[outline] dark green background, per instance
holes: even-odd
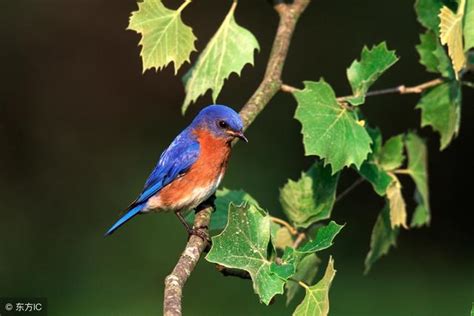
[[[106,240],[101,236],[139,191],[161,152],[199,109],[211,102],[209,94],[199,100],[183,118],[179,112],[184,96],[180,78],[185,68],[174,78],[171,66],[157,74],[152,71],[141,74],[137,34],[125,30],[130,12],[137,8],[136,1],[88,0],[1,0],[0,33],[0,296],[44,296],[48,298],[50,315],[148,315],[161,313],[164,277],[171,271],[186,241],[184,229],[171,213],[138,217]],[[438,137],[429,128],[421,130],[430,148],[430,176],[432,215],[432,227],[402,232],[396,249],[376,264],[369,276],[363,276],[363,261],[368,249],[371,228],[383,203],[366,183],[337,205],[333,213],[338,223],[348,223],[332,248],[322,253],[324,266],[330,253],[334,256],[337,273],[330,296],[332,315],[468,315],[474,296],[474,260],[472,218],[472,147],[473,91],[465,87],[461,134],[446,151],[438,152]],[[282,78],[286,83],[301,87],[301,80],[317,80],[322,76],[343,96],[350,92],[344,71],[365,45],[371,45],[384,40],[402,59],[376,83],[374,89],[422,82],[435,77],[418,64],[414,46],[422,29],[416,21],[412,1],[313,1],[298,25]],[[297,178],[300,172],[311,164],[312,158],[304,157],[299,124],[293,117],[296,104],[290,95],[278,94],[248,131],[249,144],[236,146],[224,186],[248,191],[272,214],[279,215],[278,190],[288,178]],[[290,315],[295,306],[285,307],[282,296],[270,307],[259,304],[249,281],[222,277],[211,265],[202,260],[184,290],[184,311],[186,315]],[[232,75],[218,100],[239,109],[253,92],[262,76],[277,23],[277,17],[265,0],[241,0],[236,13],[237,21],[254,33],[261,45],[255,67],[245,66],[241,78]],[[363,107],[369,122],[381,127],[386,137],[411,129],[418,129],[420,113],[414,110],[418,95],[371,97]],[[227,12],[231,1],[196,1],[184,11],[184,22],[193,26],[198,39],[197,48],[201,50]],[[403,179],[405,193],[411,213],[413,185],[409,179]],[[341,189],[357,178],[351,169],[342,176]],[[165,1],[170,7],[177,7],[180,1]]]

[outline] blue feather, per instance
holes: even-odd
[[[132,208],[123,216],[106,232],[105,236],[107,236],[111,234],[117,229],[125,223],[136,215],[142,210],[145,205],[143,204],[140,204],[136,205]]]

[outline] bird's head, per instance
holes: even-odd
[[[229,107],[222,105],[210,105],[201,110],[191,124],[196,128],[204,128],[213,134],[213,136],[231,141],[235,138],[239,138],[247,142],[249,142],[243,133],[243,124],[239,114]]]

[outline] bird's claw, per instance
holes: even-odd
[[[207,227],[201,227],[199,228],[190,228],[188,231],[188,235],[189,235],[188,239],[193,235],[194,235],[201,238],[203,241],[207,242],[208,245],[211,245],[211,240],[207,232],[206,232],[202,229],[207,229]]]

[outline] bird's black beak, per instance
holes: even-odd
[[[228,133],[234,137],[235,137],[239,138],[247,143],[248,143],[248,139],[246,137],[243,133],[243,131],[237,131],[239,132],[232,131],[228,131]]]

